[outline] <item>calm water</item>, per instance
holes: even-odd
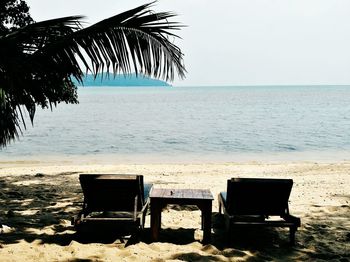
[[[342,86],[266,86],[262,87],[186,87],[164,88],[79,88],[80,105],[61,104],[52,111],[38,109],[34,128],[29,127],[19,141],[13,143],[0,151],[0,159],[57,155],[66,156],[126,156],[130,158],[137,157],[162,156],[190,158],[194,156],[198,158],[213,157],[231,159],[244,155],[267,156],[302,154],[334,156],[340,154],[341,158],[350,159],[350,87]]]

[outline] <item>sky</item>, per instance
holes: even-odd
[[[350,0],[344,0],[194,0],[159,0],[151,9],[155,11],[171,11],[179,15],[172,20],[187,25],[178,34],[182,39],[174,39],[174,43],[178,45],[184,54],[184,61],[188,73],[184,80],[176,78],[173,84],[179,86],[242,85],[346,85],[350,84]],[[37,21],[71,15],[85,15],[87,25],[151,1],[129,0],[62,0],[58,1],[38,0],[27,0],[32,17]]]

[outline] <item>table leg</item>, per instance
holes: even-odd
[[[211,221],[212,205],[211,200],[210,202],[203,204],[201,208],[202,214],[202,218],[203,236],[203,244],[205,244],[210,243],[211,239]]]
[[[159,232],[161,227],[161,213],[162,209],[160,204],[157,202],[153,200],[152,202],[151,200],[151,235],[152,241],[157,241],[159,236]]]

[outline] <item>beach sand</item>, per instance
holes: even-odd
[[[0,220],[3,225],[0,236],[0,261],[181,261],[252,261],[267,260],[280,261],[329,260],[350,261],[350,162],[319,163],[311,162],[289,162],[269,163],[265,162],[181,164],[84,164],[27,162],[9,162],[0,162]],[[188,206],[169,206],[162,212],[162,227],[159,242],[150,242],[149,214],[146,219],[146,227],[137,240],[114,238],[107,239],[94,237],[83,239],[79,238],[70,224],[71,217],[77,214],[81,207],[82,193],[78,179],[79,173],[127,173],[144,175],[145,182],[153,183],[155,187],[182,188],[209,188],[214,195],[212,241],[210,245],[202,245],[199,241],[203,235],[200,226],[200,211]],[[223,219],[218,214],[217,194],[226,189],[226,180],[232,177],[254,177],[293,178],[294,184],[290,198],[290,213],[301,218],[302,224],[296,234],[296,244],[293,248],[288,245],[288,229],[267,229],[255,231],[248,230],[239,232],[232,243],[226,243]]]

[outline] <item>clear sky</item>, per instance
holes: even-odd
[[[179,15],[174,19],[188,26],[178,33],[183,38],[174,42],[180,46],[185,56],[185,63],[188,73],[185,80],[175,79],[174,84],[183,86],[192,85],[258,85],[281,84],[350,84],[350,0],[344,0],[192,0],[159,0],[152,9],[156,11],[173,11]],[[37,21],[71,15],[85,15],[87,23],[93,23],[118,13],[150,1],[131,0],[62,0],[58,1],[38,0],[27,0],[33,18]]]

